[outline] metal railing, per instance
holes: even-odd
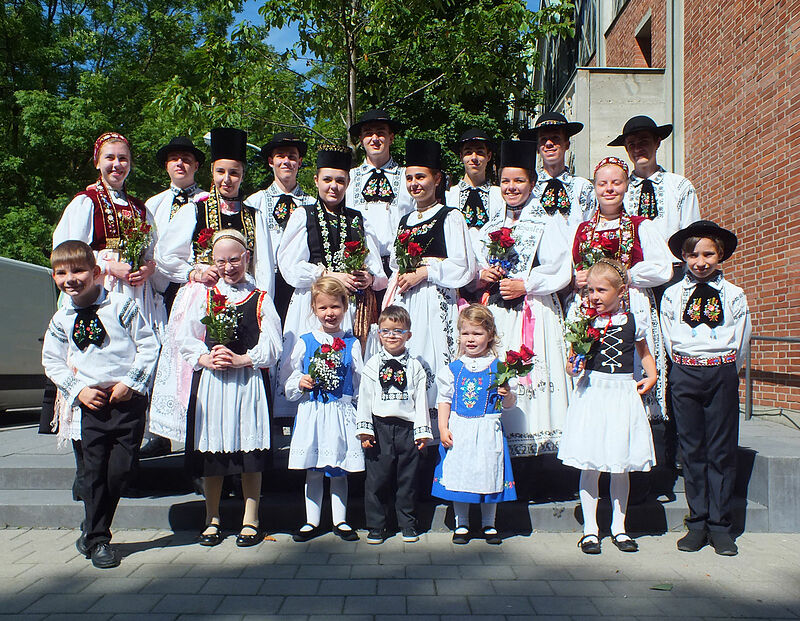
[[[752,362],[752,344],[755,340],[776,342],[793,343],[800,343],[800,338],[794,337],[775,337],[769,336],[751,335],[746,360],[746,370],[745,379],[746,383],[745,406],[745,420],[750,420],[752,416],[753,404],[753,393],[751,372]]]

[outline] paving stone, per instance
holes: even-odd
[[[407,578],[420,579],[430,578],[435,579],[460,579],[462,576],[459,566],[455,565],[409,565],[405,567],[405,575]]]
[[[507,566],[484,566],[460,565],[459,569],[461,576],[465,578],[482,579],[513,579],[515,575],[511,567]]]
[[[372,596],[350,596],[346,597],[344,605],[344,613],[349,614],[373,614],[377,612],[388,614],[396,614],[401,615],[406,613],[406,598],[402,596],[390,595],[374,595]]]
[[[490,582],[493,588],[498,595],[519,595],[517,596],[555,595],[549,582],[542,580],[491,580]]]
[[[291,596],[287,596],[284,601],[279,612],[283,614],[338,614],[342,611],[345,597],[339,596],[319,596],[313,597]]]
[[[425,595],[435,595],[434,581],[430,579],[399,579],[397,580],[386,580],[378,582],[378,595],[406,595],[410,596]]]
[[[336,579],[350,578],[351,567],[347,565],[336,566],[318,565],[301,565],[298,570],[296,576],[298,578]]]
[[[112,592],[112,594],[102,596],[88,611],[90,613],[137,613],[141,614],[149,612],[164,595],[161,594],[122,593],[116,592]]]
[[[523,596],[493,595],[495,596],[469,596],[468,599],[471,611],[476,614],[518,615],[530,615],[535,612],[528,598]]]
[[[406,577],[407,566],[397,565],[355,565],[351,567],[350,579],[397,579]]]
[[[169,577],[167,578],[158,578],[151,581],[142,591],[146,593],[177,594],[192,594],[199,593],[209,580],[206,578]]]
[[[435,584],[436,594],[441,595],[493,595],[497,593],[493,585],[496,581],[486,580],[450,579],[436,579]]]
[[[471,614],[468,603],[464,597],[443,595],[441,596],[428,596],[410,597],[407,601],[407,610],[408,614]]]
[[[136,593],[140,591],[150,583],[150,580],[146,578],[133,578],[129,577],[99,577],[93,580],[89,580],[85,588],[81,590],[81,593],[97,593],[101,595],[111,593]],[[84,576],[80,580],[87,580]]]
[[[176,565],[165,563],[143,563],[132,570],[128,577],[131,579],[138,578],[149,578],[147,579],[157,578],[160,580],[171,578],[179,578],[185,576],[191,567],[188,565]]]
[[[25,609],[25,612],[36,613],[84,613],[100,599],[100,594],[45,594]]]
[[[202,593],[209,594],[236,595],[253,595],[258,594],[264,580],[257,578],[214,578],[208,580],[202,589]]]
[[[318,593],[321,595],[341,595],[345,596],[364,595],[375,595],[377,592],[377,579],[351,579],[327,580],[320,580]]]
[[[242,617],[243,621],[307,621],[308,617],[305,615],[268,615],[245,615]]]
[[[226,595],[217,609],[217,614],[273,614],[277,613],[283,602],[283,597],[279,596],[253,595]]]
[[[599,615],[600,613],[589,598],[583,597],[534,596],[531,596],[529,599],[537,615]]]
[[[663,616],[665,611],[657,606],[658,601],[651,598],[629,598],[624,597],[592,597],[591,600],[601,614],[611,617],[626,615],[641,617],[642,616]],[[690,610],[679,609],[682,613],[693,614]],[[673,612],[678,609],[673,607],[668,612]]]
[[[316,579],[268,579],[263,580],[262,584],[259,590],[259,595],[314,595],[318,593],[321,581]]]
[[[213,614],[224,597],[219,595],[208,595],[195,593],[193,594],[168,594],[163,597],[153,609],[154,612],[178,613],[182,615],[191,614]]]
[[[578,582],[574,581],[550,580],[549,584],[556,596],[609,596],[613,595],[606,582],[594,580],[586,580]]]
[[[122,613],[120,614],[116,614],[111,617],[111,621],[142,621],[142,615],[135,613]],[[163,613],[160,614],[148,613],[146,620],[149,621],[175,621],[178,615],[177,614]]]

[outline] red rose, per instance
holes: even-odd
[[[328,344],[322,344],[320,348],[321,353],[326,354],[330,353],[332,351],[332,347]]]
[[[334,369],[335,367],[335,365],[333,361],[329,359],[326,359],[325,362],[326,366],[330,369]]]
[[[407,251],[410,256],[415,257],[419,256],[423,253],[423,249],[418,243],[412,242],[408,244]]]
[[[336,337],[337,338],[334,338],[332,346],[335,351],[340,351],[345,349],[346,345],[344,341],[340,338]]]
[[[505,248],[509,248],[514,245],[515,241],[513,238],[507,235],[504,235],[499,239],[499,243],[501,247]]]
[[[508,227],[502,227],[500,230],[503,236],[507,236],[510,237],[512,232],[512,229]]]
[[[488,236],[490,240],[496,242],[500,240],[503,235],[502,230],[502,229],[491,232]]]
[[[606,237],[601,237],[600,242],[600,246],[604,251],[611,252],[616,252],[618,245],[615,241],[610,239]]]
[[[145,233],[149,233],[151,229],[151,226],[145,222],[142,222],[139,228],[140,232]]]
[[[224,305],[215,305],[211,308],[214,314],[218,314],[225,310],[226,306]]]
[[[212,303],[215,305],[222,305],[224,306],[227,302],[227,297],[221,294],[215,293],[212,296]]]
[[[205,228],[200,231],[198,235],[197,244],[202,247],[205,248],[215,233],[214,229],[209,228]]]
[[[402,244],[406,244],[409,240],[411,236],[411,232],[405,231],[398,235],[397,240]]]
[[[346,248],[352,251],[359,250],[362,242],[359,240],[354,241],[345,242],[344,244],[345,248]]]
[[[597,312],[595,308],[591,307],[588,307],[584,309],[584,313],[587,317],[591,318],[596,316]]]
[[[526,345],[522,344],[519,351],[524,362],[528,362],[530,360],[534,357],[534,352],[529,348]]]
[[[588,336],[594,340],[598,340],[599,339],[601,335],[599,330],[593,327],[588,327],[587,330],[587,336]]]
[[[519,354],[512,350],[506,352],[506,359],[505,361],[507,365],[514,364],[522,360]]]

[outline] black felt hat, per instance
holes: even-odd
[[[489,137],[487,133],[480,129],[476,128],[472,128],[462,133],[458,141],[453,145],[452,149],[455,153],[460,155],[461,149],[464,144],[468,142],[483,142],[489,151],[494,152],[496,151],[497,147],[496,143]]]
[[[392,119],[386,111],[378,109],[373,109],[365,112],[358,121],[349,128],[349,133],[355,144],[359,141],[360,133],[363,126],[369,123],[386,123],[394,134],[402,130],[402,125],[398,122]]]
[[[437,170],[441,170],[442,166],[441,161],[442,149],[441,144],[433,140],[421,139],[407,139],[405,144],[406,150],[406,167],[413,166],[421,166]]]
[[[521,130],[519,134],[521,140],[538,141],[538,131],[543,128],[548,129],[563,129],[568,138],[578,133],[583,129],[584,125],[579,122],[569,122],[563,114],[556,112],[548,112],[539,116],[533,128]]]
[[[663,140],[671,134],[673,128],[672,124],[667,124],[659,126],[648,116],[641,115],[630,118],[624,125],[622,133],[612,141],[608,143],[608,146],[625,146],[625,140],[626,136],[639,131],[648,131],[655,135],[659,139]]]
[[[274,149],[280,147],[297,147],[300,158],[305,157],[308,149],[308,144],[293,133],[289,132],[278,132],[261,149],[261,156],[266,161],[272,154]]]
[[[317,151],[317,169],[324,168],[329,168],[343,170],[349,172],[352,166],[353,155],[351,149],[347,147],[324,146]]]
[[[501,142],[499,156],[499,165],[498,170],[507,167],[523,168],[529,170],[535,170],[536,162],[536,142],[525,140],[505,140]]]
[[[212,162],[222,159],[227,159],[239,161],[243,163],[246,162],[247,136],[247,132],[233,128],[215,128],[211,130],[210,145]]]
[[[738,243],[737,237],[733,232],[723,228],[712,221],[704,220],[699,220],[673,234],[668,241],[668,245],[673,255],[679,259],[683,260],[682,251],[683,244],[688,238],[695,237],[707,237],[712,236],[721,240],[723,245],[723,252],[722,261],[726,260],[732,255],[736,248]]]
[[[169,154],[175,152],[188,152],[193,154],[201,166],[205,162],[206,155],[194,145],[190,138],[184,137],[173,137],[170,142],[160,148],[156,154],[156,159],[160,166],[165,166]]]

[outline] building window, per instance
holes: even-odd
[[[651,31],[652,17],[647,17],[637,30],[635,38],[643,61],[646,67],[652,67],[652,40]]]

